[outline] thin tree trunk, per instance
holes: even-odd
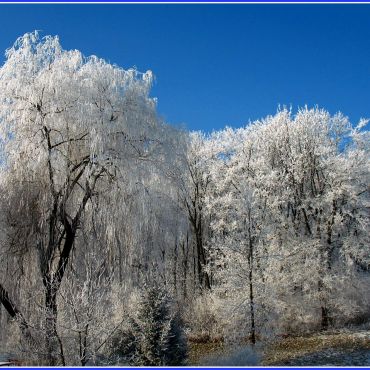
[[[329,311],[327,307],[326,306],[322,306],[321,309],[321,329],[322,331],[326,331],[328,328],[330,319],[329,315]]]
[[[250,308],[250,319],[251,323],[250,332],[250,340],[252,344],[256,344],[256,337],[255,320],[254,303],[254,299],[253,280],[253,274],[251,269],[250,268],[249,277],[249,288]]]
[[[175,297],[177,294],[177,277],[178,253],[178,248],[177,239],[175,240],[174,249],[174,256],[173,273],[173,277],[174,287]]]
[[[199,282],[201,287],[209,290],[211,288],[210,281],[208,274],[205,270],[205,267],[207,262],[205,254],[206,253],[205,251],[203,237],[202,222],[201,218],[200,218],[197,225],[196,226],[195,232],[196,236],[197,256],[198,271],[199,277]]]
[[[187,276],[188,266],[189,246],[188,234],[187,232],[186,239],[186,248],[185,245],[185,241],[184,241],[181,243],[183,259],[183,264],[182,262],[183,270],[183,297],[186,301],[187,295]]]
[[[253,282],[253,243],[251,239],[251,237],[249,237],[249,254],[248,258],[249,266],[249,289],[250,311],[250,340],[253,345],[256,343],[256,336],[255,315],[254,289]]]
[[[318,283],[318,291],[321,296],[320,296],[321,302],[321,322],[320,327],[321,325],[321,330],[324,331],[328,329],[329,323],[330,321],[329,310],[327,306],[325,297],[322,296],[323,294],[324,288],[323,279],[324,278],[320,277]]]

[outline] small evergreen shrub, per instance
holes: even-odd
[[[111,344],[111,352],[116,362],[137,366],[173,366],[185,364],[187,353],[186,341],[179,317],[173,312],[171,303],[165,291],[156,285],[146,286],[138,302],[138,306],[136,312],[130,313],[125,326],[116,332]]]

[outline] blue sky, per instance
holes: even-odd
[[[82,5],[0,5],[0,40],[1,64],[4,60],[4,51],[22,34],[37,29],[46,34],[59,35],[64,49],[79,49],[86,55],[94,54],[125,68],[136,66],[141,72],[151,68],[157,78],[151,94],[159,99],[158,110],[169,123],[184,124],[190,129],[200,129],[208,131],[230,125],[236,127],[243,125],[247,122],[276,112],[278,105],[309,106],[319,105],[333,113],[340,110],[355,122],[361,117],[370,117],[370,5],[204,5],[146,5],[140,4],[100,5],[96,4]]]

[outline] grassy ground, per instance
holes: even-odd
[[[202,361],[206,358],[213,355],[219,354],[223,354],[225,350],[224,346],[222,341],[214,342],[198,343],[190,341],[188,345],[189,347],[188,359],[189,365],[194,366],[201,365]]]
[[[332,361],[336,362],[334,357],[336,353],[347,353],[349,357],[353,353],[360,353],[368,351],[370,355],[370,331],[354,332],[356,333],[346,332],[318,334],[309,336],[286,338],[265,348],[263,355],[261,364],[266,366],[294,364],[296,361],[300,363],[306,361],[319,362],[321,356],[324,361]],[[312,363],[307,363],[306,366],[315,365]],[[334,354],[332,357],[330,360],[330,353]],[[329,357],[328,359],[325,359],[325,355]]]
[[[330,365],[339,366],[370,366],[370,330],[359,331],[348,331],[320,333],[307,336],[290,337],[281,339],[265,346],[263,350],[258,351],[262,366],[316,366]],[[230,350],[220,341],[213,343],[199,343],[189,342],[189,365],[201,365],[205,359],[215,355],[222,356],[227,356]]]

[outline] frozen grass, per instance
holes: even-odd
[[[225,349],[222,341],[216,342],[196,342],[190,341],[188,345],[189,350],[188,355],[188,362],[190,366],[196,365],[200,365],[204,358],[214,355],[221,355],[225,353]]]
[[[286,338],[265,348],[262,364],[266,366],[291,365],[303,366],[326,365],[347,365],[366,366],[367,359],[370,354],[370,331],[361,331],[357,332],[336,332],[307,336]]]
[[[220,366],[253,366],[257,365],[270,366],[370,366],[370,330],[366,328],[367,329],[354,331],[350,329],[334,332],[330,332],[315,334],[307,336],[302,336],[282,338],[275,342],[268,345],[263,350],[252,351],[249,346],[243,346],[235,348],[231,348],[224,345],[222,341],[210,343],[190,343],[189,347],[189,365]]]

